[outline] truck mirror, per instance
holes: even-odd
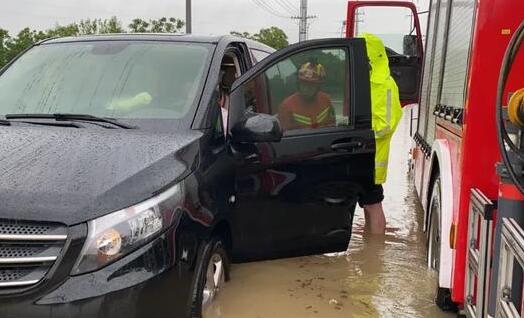
[[[403,54],[407,56],[418,56],[419,54],[418,41],[417,35],[405,35],[403,39]]]

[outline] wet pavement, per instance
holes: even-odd
[[[416,198],[414,187],[409,178],[407,161],[411,140],[409,133],[409,119],[406,113],[393,139],[388,180],[385,186],[385,206],[388,232],[383,237],[370,236],[364,233],[364,218],[362,210],[356,210],[353,236],[347,253],[314,256],[236,265],[232,269],[232,280],[226,284],[215,304],[210,308],[205,317],[249,318],[350,317],[452,317],[456,315],[442,313],[434,304],[433,297],[437,276],[426,268],[425,257],[426,250],[425,235],[422,231],[423,214]]]

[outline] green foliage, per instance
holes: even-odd
[[[254,40],[258,41],[276,49],[280,49],[285,47],[289,45],[287,36],[283,30],[277,27],[273,26],[271,27],[262,29],[257,33],[253,35],[247,32],[243,32],[231,31],[230,34],[237,36]]]
[[[0,28],[0,69],[4,66],[11,60],[30,46],[37,42],[48,38],[74,36],[103,34],[114,33],[124,33],[128,32],[132,33],[141,32],[146,33],[150,32],[161,33],[177,33],[184,27],[185,23],[181,20],[173,17],[169,18],[164,17],[157,20],[150,20],[134,19],[126,30],[115,16],[108,19],[88,19],[66,25],[57,25],[53,28],[45,31],[32,30],[29,28],[22,29],[15,37],[10,36],[8,31]]]
[[[255,40],[277,49],[283,48],[289,45],[287,36],[283,30],[277,27],[273,27],[261,29],[258,33],[254,35]]]
[[[142,33],[176,33],[180,31],[184,26],[185,22],[179,19],[171,17],[170,19],[164,17],[157,20],[151,20],[146,21],[142,19],[137,18],[132,21],[128,26],[131,32]]]
[[[7,57],[8,50],[7,47],[7,40],[9,39],[9,35],[7,31],[8,30],[0,29],[0,67],[8,62]]]

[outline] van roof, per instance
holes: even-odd
[[[40,42],[37,44],[46,44],[65,43],[78,42],[101,41],[123,40],[124,41],[161,41],[178,42],[201,43],[209,43],[216,44],[223,41],[228,42],[240,41],[245,42],[251,47],[265,48],[270,52],[275,50],[259,42],[231,35],[220,35],[222,36],[184,34],[164,33],[118,33],[116,34],[84,35],[85,36],[69,37],[63,37],[47,39]]]

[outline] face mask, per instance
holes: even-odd
[[[318,84],[301,83],[299,85],[299,91],[300,95],[307,99],[313,99],[316,95],[319,90]]]

